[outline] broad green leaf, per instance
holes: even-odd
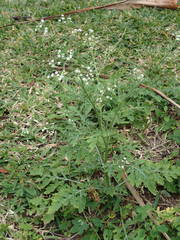
[[[73,227],[71,228],[71,232],[74,233],[80,234],[81,235],[83,233],[87,230],[88,230],[89,226],[83,219],[76,219],[74,220],[73,221]]]

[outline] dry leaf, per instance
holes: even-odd
[[[7,173],[9,172],[5,169],[0,169],[0,173]]]
[[[145,6],[154,7],[165,8],[174,9],[178,9],[177,0],[127,0],[126,2],[122,3],[121,2],[111,6],[103,7],[106,9],[117,9],[121,10],[133,8],[140,8]]]

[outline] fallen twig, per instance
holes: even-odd
[[[43,20],[45,21],[50,20],[57,19],[63,16],[73,15],[73,14],[85,12],[93,10],[106,8],[111,7],[117,5],[121,3],[124,3],[128,1],[129,0],[125,0],[121,2],[111,3],[113,4],[108,4],[100,6],[94,6],[86,8],[73,10],[68,12],[63,13],[59,15],[45,17],[34,19],[29,19],[25,21],[20,21],[16,23],[8,24],[0,27],[0,29],[3,28],[16,25],[23,24],[31,23],[36,22]]]
[[[143,200],[140,196],[139,194],[133,186],[129,183],[127,179],[127,175],[124,169],[122,176],[122,180],[123,179],[126,186],[132,195],[140,206],[145,206],[145,204]],[[148,215],[151,220],[152,220],[155,225],[158,225],[158,223],[154,216],[150,213],[152,212],[148,212]],[[171,240],[167,233],[163,232],[162,233],[162,234],[166,240]]]
[[[177,0],[158,0],[160,1],[154,0],[124,0],[122,1],[121,1],[113,3],[100,6],[94,6],[86,8],[74,10],[67,12],[63,13],[59,15],[44,17],[35,19],[31,19],[31,17],[29,16],[24,16],[26,17],[20,16],[16,16],[12,18],[20,22],[18,22],[10,24],[5,25],[0,27],[0,29],[11,26],[13,26],[21,24],[26,24],[36,22],[43,20],[46,21],[46,20],[50,20],[57,19],[63,16],[66,16],[78,13],[86,12],[88,11],[102,9],[116,9],[123,10],[133,8],[138,8],[146,6],[149,7],[158,7],[163,8],[176,9],[180,7],[177,4]],[[20,20],[21,20],[22,19],[26,21],[19,21]]]
[[[178,104],[170,98],[160,91],[155,88],[148,86],[144,84],[140,84],[140,87],[146,88],[151,90],[155,92],[159,95],[165,99],[173,105],[180,109],[180,105]]]

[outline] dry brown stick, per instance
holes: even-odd
[[[124,169],[122,176],[122,180],[123,179],[126,186],[132,195],[140,206],[145,206],[145,204],[143,200],[140,196],[139,194],[133,186],[129,183],[127,179],[127,175]],[[148,215],[149,217],[155,225],[158,225],[158,223],[154,216],[150,213],[152,212],[148,212]],[[162,233],[162,234],[166,240],[171,240],[167,233],[163,232]]]
[[[91,10],[104,9],[111,9],[111,7],[119,6],[122,3],[128,3],[126,4],[130,6],[135,5],[140,5],[144,6],[144,4],[139,4],[130,0],[121,0],[123,1],[113,3],[100,6],[94,6],[86,8],[75,10],[74,10],[67,12],[63,13],[59,15],[44,17],[39,18],[35,19],[27,19],[31,17],[27,16],[25,16],[25,21],[20,21],[16,23],[9,24],[2,26],[0,26],[0,29],[11,26],[13,26],[21,24],[26,24],[34,22],[37,22],[43,20],[51,20],[59,18],[63,15],[66,16],[78,13],[86,12]],[[175,5],[166,6],[166,8],[173,9],[173,10],[179,8],[180,6],[176,5],[178,4],[173,4]],[[14,19],[17,20],[21,18],[20,16],[15,16]],[[147,6],[151,6],[149,5],[147,4]]]
[[[140,84],[140,87],[146,88],[151,90],[155,92],[159,95],[165,99],[173,105],[180,109],[180,105],[178,104],[163,93],[155,88],[148,86],[144,84]]]
[[[93,10],[101,9],[111,7],[117,5],[121,3],[124,3],[128,1],[129,0],[124,0],[122,1],[110,4],[108,4],[100,6],[96,6],[80,9],[74,10],[67,12],[63,13],[59,15],[44,17],[35,19],[31,19],[24,21],[19,22],[11,24],[8,24],[0,27],[0,29],[3,28],[16,25],[22,24],[26,24],[36,22],[43,20],[45,21],[46,20],[51,20],[56,19],[62,17],[62,15],[64,16],[73,15],[73,14],[85,12]]]

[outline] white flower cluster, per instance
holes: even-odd
[[[94,30],[93,29],[89,29],[87,30],[89,31],[85,32],[80,28],[76,29],[78,28],[74,29],[71,33],[74,35],[79,34],[77,33],[82,33],[81,36],[86,43],[88,42],[90,46],[91,45],[95,45],[98,41],[98,36],[97,38],[94,34]]]
[[[133,70],[133,74],[137,79],[142,81],[144,79],[144,75],[141,69],[135,68]]]
[[[64,18],[66,17],[63,15],[62,14],[58,21],[59,22],[66,24],[68,22],[72,22],[72,21],[71,17]]]
[[[170,32],[168,33],[175,37],[176,42],[177,41],[180,41],[180,31],[174,32],[174,30],[172,26],[168,26],[170,27],[167,27],[164,29],[168,32]]]
[[[126,157],[123,157],[122,161],[121,159],[122,163],[129,165],[127,164],[130,164]]]
[[[81,69],[76,69],[75,72],[75,74],[79,74],[76,76],[81,80],[82,80],[85,85],[89,85],[94,79],[93,69],[89,66],[87,67],[85,67],[85,69],[86,73],[83,73],[79,70]]]
[[[105,100],[113,100],[113,99],[112,97],[117,87],[117,86],[115,83],[112,87],[108,86],[106,89],[105,87],[101,88],[99,86],[99,94],[96,100],[97,103],[102,103],[104,99]]]
[[[22,129],[21,127],[22,134],[24,135],[28,135],[29,134],[29,130],[28,129],[23,127]]]
[[[47,77],[48,79],[52,78],[56,78],[55,77],[60,81],[61,81],[66,77],[64,76],[68,73],[63,70],[62,72],[58,72],[58,71],[53,72],[49,75]]]
[[[94,48],[94,46],[97,45],[98,41],[99,43],[99,38],[98,37],[94,35],[94,30],[92,29],[90,29],[85,33],[84,38],[85,42],[87,42],[93,50]]]
[[[178,41],[180,41],[180,31],[178,32],[177,32],[173,35],[175,35],[175,39]]]
[[[84,31],[80,28],[79,29],[75,29],[70,33],[74,34],[79,33]]]
[[[73,57],[74,51],[71,49],[66,52],[67,53],[62,52],[62,50],[60,49],[58,50],[57,51],[57,56],[56,58],[51,60],[49,63],[49,65],[53,68],[60,66],[64,66],[66,62],[69,62]],[[54,71],[49,75],[48,74],[47,78],[54,78],[54,77],[58,78],[59,81],[63,80],[65,76],[67,73],[64,68],[64,70],[60,72],[58,70]]]
[[[89,29],[87,33],[85,33],[85,38],[86,36],[87,40],[92,41],[96,39],[97,38],[93,35],[94,31],[93,29]]]
[[[44,24],[45,20],[43,19],[41,19],[40,23],[36,26],[35,31],[36,32],[43,30],[43,34],[46,35],[48,34],[48,27],[44,27]]]
[[[66,61],[64,62],[69,61],[72,59],[74,52],[71,48],[69,51],[66,52],[68,53],[64,53],[60,50],[57,51],[57,57],[63,61],[63,62]],[[61,63],[59,60],[58,65]]]

